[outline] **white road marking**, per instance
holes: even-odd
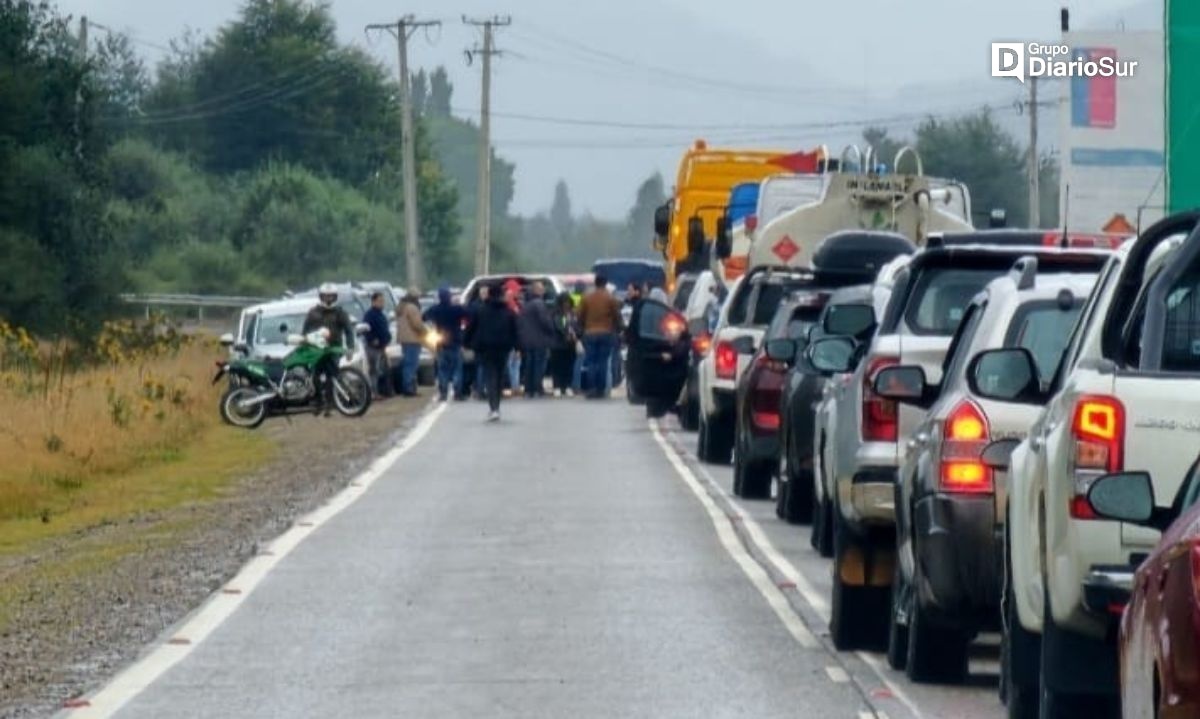
[[[825,666],[825,671],[831,681],[835,683],[847,683],[851,680],[849,675],[841,666]]]
[[[794,583],[802,598],[823,621],[828,622],[830,617],[830,606],[802,573],[777,550],[755,519],[748,514],[735,499],[731,497],[705,467],[701,466],[702,479],[679,459],[676,451],[662,437],[658,423],[651,423],[656,438],[680,473],[695,483],[704,495],[702,500],[713,501],[699,486],[702,482],[737,509],[740,523],[753,543],[778,573]],[[896,683],[889,679],[882,663],[875,656],[863,651],[856,651],[855,655],[869,667],[886,689],[918,719],[923,719],[924,715],[917,705]],[[877,713],[872,716],[884,716]],[[723,524],[728,528],[728,521]],[[744,551],[739,541],[738,546]]]
[[[858,717],[860,719],[888,719],[887,715],[883,712],[864,710],[859,712]]]
[[[375,460],[344,489],[315,511],[297,520],[294,526],[269,545],[268,550],[250,560],[224,588],[240,590],[236,595],[219,590],[179,626],[174,628],[165,642],[156,646],[94,695],[85,698],[89,706],[67,710],[66,715],[74,719],[110,717],[185,657],[238,609],[245,600],[269,573],[293,550],[319,527],[353,504],[389,469],[428,434],[447,405],[441,404],[428,412],[398,445]],[[167,643],[173,638],[188,639],[188,644]]]
[[[801,646],[807,649],[817,649],[820,644],[792,608],[784,594],[771,580],[764,569],[748,552],[731,526],[729,517],[720,509],[696,477],[669,444],[663,435],[657,421],[650,421],[652,434],[678,475],[702,504],[710,517],[722,546],[743,571],[754,586],[764,598],[788,631]]]

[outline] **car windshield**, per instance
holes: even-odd
[[[652,287],[664,287],[666,283],[665,271],[662,266],[640,262],[621,262],[598,262],[593,267],[593,272],[604,277],[611,284],[619,290],[624,291],[632,284],[640,285],[645,282]]]
[[[1033,354],[1042,380],[1047,383],[1054,375],[1082,308],[1082,303],[1077,303],[1069,309],[1063,309],[1055,303],[1039,303],[1019,313],[1010,332],[1012,339],[1009,345],[1025,348]]]
[[[273,315],[261,315],[258,324],[258,332],[255,344],[261,345],[276,344],[285,344],[289,334],[301,334],[307,313],[295,313],[297,314]]]
[[[1006,273],[1007,269],[981,269],[931,268],[921,274],[908,300],[908,307],[905,317],[909,328],[916,334],[950,336],[954,334],[970,301],[992,280],[1002,276]]]

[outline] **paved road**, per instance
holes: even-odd
[[[502,424],[485,425],[479,404],[453,405],[442,411],[406,454],[368,483],[343,510],[303,523],[235,581],[255,588],[244,595],[219,595],[160,647],[75,715],[104,715],[120,702],[119,717],[493,717],[878,717],[998,716],[993,692],[984,688],[914,694],[855,655],[838,655],[829,649],[820,616],[743,531],[757,516],[784,556],[809,576],[829,569],[802,557],[801,533],[761,516],[765,502],[750,508],[731,505],[694,459],[672,447],[685,441],[672,432],[649,428],[639,409],[618,402],[549,401],[507,403]]]

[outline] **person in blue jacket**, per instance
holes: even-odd
[[[370,376],[370,380],[377,397],[389,397],[394,394],[390,379],[389,364],[386,352],[392,341],[392,335],[387,317],[384,311],[385,302],[382,292],[376,292],[371,295],[371,306],[363,316],[363,320],[370,328],[364,336]]]
[[[427,312],[427,319],[436,329],[439,339],[436,362],[437,385],[440,401],[447,401],[452,387],[456,401],[465,399],[462,376],[463,358],[462,360],[463,332],[467,317],[466,309],[454,302],[450,288],[443,285],[438,291],[438,303]]]

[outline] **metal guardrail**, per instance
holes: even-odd
[[[238,309],[270,301],[272,298],[263,297],[160,293],[137,294],[127,293],[120,296],[121,300],[128,304],[143,306],[148,318],[153,307],[172,307],[195,308],[197,313],[197,321],[204,322],[204,308]]]

